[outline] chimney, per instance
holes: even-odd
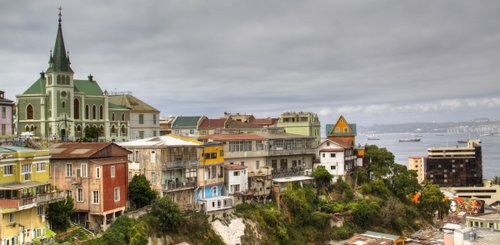
[[[45,78],[45,74],[42,70],[42,72],[40,72],[40,78],[44,79]]]
[[[89,81],[93,81],[93,76],[90,74],[89,73],[88,79]]]

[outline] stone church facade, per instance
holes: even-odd
[[[85,80],[75,79],[68,53],[66,52],[61,25],[61,13],[59,13],[59,23],[54,50],[50,52],[49,66],[46,72],[40,73],[40,77],[22,94],[16,96],[17,100],[17,109],[16,126],[18,134],[25,132],[31,132],[35,136],[42,138],[55,138],[65,140],[77,140],[85,137],[85,128],[93,127],[100,129],[99,139],[107,141],[127,141],[129,137],[129,128],[130,108],[111,103],[107,92],[103,90],[90,74]]]

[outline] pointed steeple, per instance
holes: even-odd
[[[66,51],[64,42],[63,37],[61,24],[62,20],[61,19],[62,15],[61,12],[62,8],[60,6],[59,8],[58,31],[54,48],[49,60],[49,67],[46,72],[67,72],[74,73],[70,66],[69,58]]]

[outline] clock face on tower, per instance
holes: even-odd
[[[62,91],[61,94],[62,97],[66,97],[67,94],[66,91]]]

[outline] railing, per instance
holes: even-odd
[[[176,168],[191,168],[199,166],[199,162],[198,161],[190,160],[185,160],[181,161],[174,161],[163,163],[162,164],[162,170],[164,170]]]
[[[283,149],[278,147],[274,147],[269,150],[269,155],[273,156],[289,155],[308,154],[315,154],[315,149],[308,148],[296,149]]]
[[[278,178],[296,176],[301,176],[310,175],[311,172],[310,169],[306,169],[299,167],[300,168],[295,168],[284,170],[273,170],[272,173],[272,177],[274,178]]]
[[[38,204],[45,203],[49,203],[59,201],[64,199],[65,197],[65,193],[63,192],[52,192],[50,193],[40,194],[36,196],[28,197],[19,199],[19,207],[23,206],[38,203]]]
[[[181,182],[183,181],[176,182],[172,181],[162,185],[164,191],[172,191],[176,189],[192,187],[196,187],[197,185],[198,184],[194,181],[189,181]]]

